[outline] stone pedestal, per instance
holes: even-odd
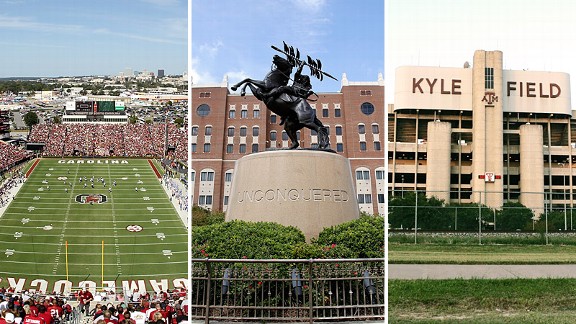
[[[323,151],[303,150],[293,150],[289,151],[269,151],[248,155],[236,161],[226,217],[226,221],[237,219],[254,222],[263,221],[295,226],[303,231],[308,241],[319,234],[325,228],[359,218],[359,212],[349,160],[337,154]]]

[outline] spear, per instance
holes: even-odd
[[[311,73],[319,79],[322,80],[322,75],[329,77],[338,82],[338,79],[327,73],[321,70],[321,64],[320,60],[313,61],[308,55],[308,62],[300,60],[298,55],[294,55],[288,52],[294,52],[292,51],[284,51],[273,45],[271,45],[272,49],[284,54],[288,57],[295,61],[299,64],[303,64],[308,66],[311,70]]]

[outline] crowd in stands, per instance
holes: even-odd
[[[82,311],[84,319],[82,323],[105,324],[182,324],[188,321],[188,302],[186,298],[187,291],[183,289],[176,289],[172,291],[140,294],[136,292],[124,298],[123,294],[116,295],[111,292],[112,298],[108,295],[104,298],[96,292],[97,299],[89,303],[88,312],[84,313],[83,308],[77,307]],[[26,291],[17,293],[12,289],[0,288],[0,323],[16,324],[25,323],[50,324],[57,324],[72,320],[74,307],[73,301],[78,298],[78,292],[69,296],[64,296],[54,293],[50,295],[37,291],[33,292]]]
[[[46,143],[42,155],[46,157],[78,156],[93,157],[163,157],[166,149],[166,129],[168,132],[168,146],[175,148],[173,155],[178,160],[186,162],[188,144],[186,127],[182,129],[173,124],[119,124],[38,124],[33,127],[29,137],[29,142],[38,143]]]
[[[25,150],[19,147],[9,144],[0,141],[0,173],[5,171],[22,162],[32,157],[33,154],[29,153]]]

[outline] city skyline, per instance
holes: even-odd
[[[106,0],[95,2],[81,2],[69,0],[61,0],[54,2],[37,2],[33,3],[17,0],[0,0],[4,12],[0,14],[0,37],[4,55],[0,68],[0,78],[15,77],[48,77],[71,76],[116,75],[127,68],[139,71],[146,70],[156,73],[157,69],[164,69],[167,75],[180,75],[187,70],[188,17],[186,0],[141,0],[129,2]]]

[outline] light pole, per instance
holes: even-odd
[[[563,197],[564,211],[565,227],[564,229],[566,232],[567,228],[567,215],[566,204],[565,185],[565,179],[564,170],[563,170],[562,170],[563,186],[562,191],[563,189]],[[564,167],[565,163],[559,163],[557,164],[563,168],[561,169],[564,169]]]
[[[403,191],[404,193],[404,176],[402,173],[401,178],[401,184],[402,182],[401,191],[401,197],[404,198]]]

